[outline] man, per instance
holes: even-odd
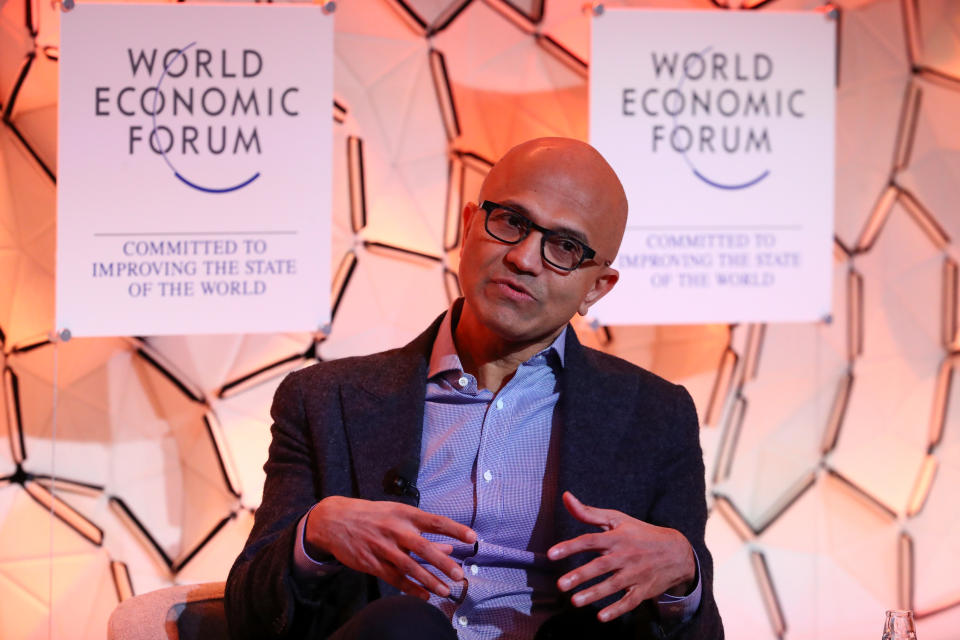
[[[228,577],[227,608],[231,631],[236,638],[291,637],[332,638],[722,638],[722,628],[712,593],[712,562],[704,543],[704,474],[694,407],[686,391],[619,359],[580,346],[567,323],[575,313],[583,314],[618,281],[612,266],[626,224],[627,202],[616,174],[591,146],[570,139],[546,138],[517,145],[494,166],[481,187],[478,203],[464,207],[460,279],[464,295],[422,335],[401,350],[325,363],[292,374],[279,386],[272,411],[274,422],[263,500],[251,536]]]

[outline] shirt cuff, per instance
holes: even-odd
[[[339,570],[343,566],[336,560],[317,561],[307,553],[304,543],[305,525],[311,509],[300,520],[297,528],[294,546],[292,572],[296,580],[303,581],[327,576]]]
[[[695,550],[693,550],[696,564],[696,586],[691,593],[685,596],[675,596],[668,593],[661,594],[656,600],[656,605],[662,622],[666,622],[671,624],[684,623],[691,619],[699,607],[701,599],[702,583],[699,560]]]

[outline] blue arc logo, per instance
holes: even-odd
[[[699,170],[688,156],[686,150],[680,153],[684,160],[695,176],[700,180],[710,186],[718,189],[727,190],[737,190],[749,188],[759,183],[770,175],[770,169],[765,170],[753,178],[743,182],[737,183],[724,183],[713,180]],[[685,65],[682,70],[682,77],[680,82],[676,88],[679,91],[682,87],[684,82],[687,78],[687,70]],[[699,55],[704,56],[712,50],[713,45],[703,50]],[[674,126],[677,126],[677,115],[672,116]]]
[[[190,180],[181,174],[172,163],[162,145],[158,145],[162,158],[178,180],[192,188],[206,193],[219,194],[232,192],[243,188],[254,182],[261,175],[259,171],[236,185],[224,187],[214,187],[204,186]],[[155,89],[152,111],[152,119],[153,127],[150,134],[150,143],[159,142],[159,138],[154,138],[157,134],[157,100],[160,88],[170,66],[188,50],[198,43],[194,41],[183,48],[165,65]]]

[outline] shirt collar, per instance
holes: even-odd
[[[453,318],[456,314],[458,320],[463,300],[455,300],[447,312],[441,323],[431,351],[428,373],[428,379],[449,371],[463,372],[462,364],[457,353],[453,337]],[[530,358],[529,362],[542,355],[547,356],[552,352],[556,354],[557,368],[564,367],[565,337],[569,326],[564,326],[557,338],[547,347]],[[551,362],[551,358],[546,357],[547,362]]]

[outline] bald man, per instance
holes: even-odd
[[[227,581],[227,617],[234,638],[518,639],[581,638],[723,638],[722,626],[712,594],[712,561],[703,541],[705,521],[704,476],[695,409],[686,391],[624,361],[581,346],[568,323],[575,314],[584,314],[617,283],[618,272],[611,267],[626,224],[627,202],[617,175],[595,149],[576,140],[546,137],[513,147],[489,172],[476,202],[465,205],[459,275],[464,297],[403,349],[323,363],[288,376],[278,389],[272,409],[274,421],[263,500],[247,543]]]

